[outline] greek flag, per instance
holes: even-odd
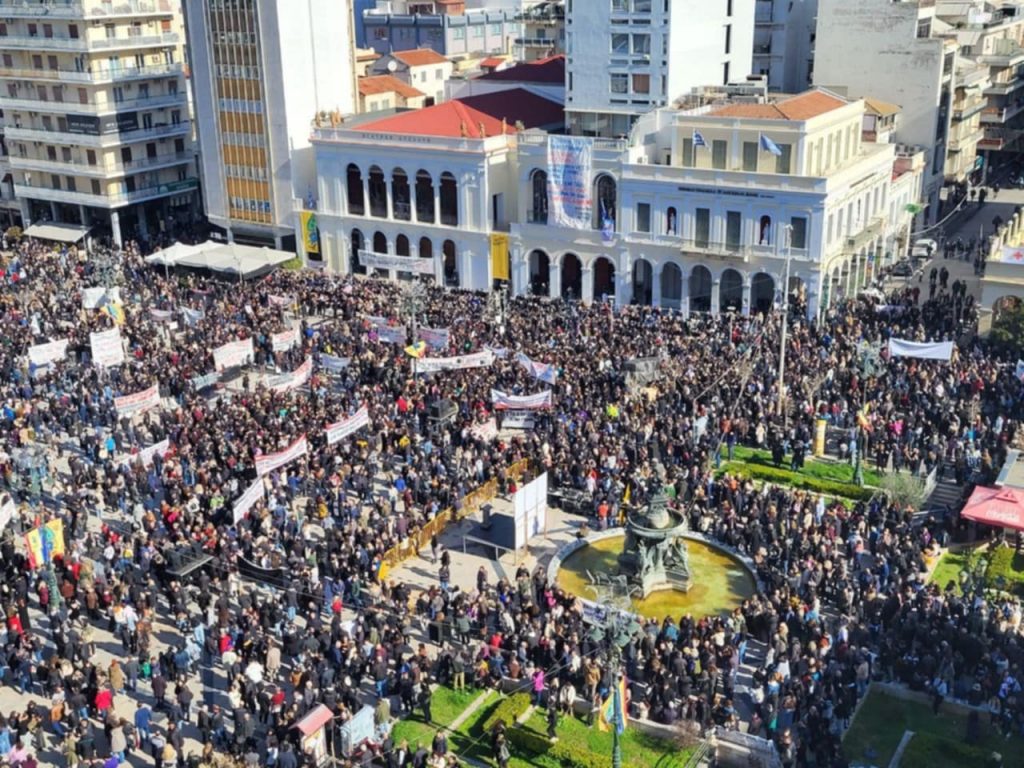
[[[782,151],[778,145],[774,141],[764,134],[763,133],[759,135],[759,141],[760,149],[776,156],[782,156]]]
[[[701,147],[708,147],[708,143],[700,132],[694,129],[692,135],[692,144],[694,149]]]

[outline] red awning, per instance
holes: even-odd
[[[962,517],[990,525],[1024,531],[1024,493],[1008,488],[977,487],[971,496],[961,513]]]
[[[329,708],[321,704],[294,725],[305,736],[315,732],[332,719],[332,713]]]

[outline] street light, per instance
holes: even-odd
[[[784,394],[785,390],[784,379],[786,346],[788,326],[788,307],[790,274],[792,251],[791,244],[792,224],[783,224],[781,228],[783,235],[785,247],[785,276],[782,294],[782,325],[780,339],[780,347],[778,376],[777,415],[784,418]]]
[[[426,290],[423,282],[415,281],[406,284],[403,290],[402,311],[407,320],[408,331],[414,344],[418,341],[418,331],[417,320],[419,313],[423,311],[426,295]],[[414,355],[411,359],[411,371],[414,378],[417,372],[417,359]]]

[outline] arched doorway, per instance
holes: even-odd
[[[697,265],[691,272],[689,279],[689,304],[691,312],[710,312],[711,304],[712,281],[710,270],[702,265]]]
[[[419,259],[433,260],[433,250],[432,239],[423,236],[419,241],[418,254]],[[423,282],[433,283],[435,279],[434,274],[422,274],[418,273]]]
[[[346,178],[347,204],[349,215],[365,215],[365,206],[361,170],[355,163],[347,165]]]
[[[550,278],[550,259],[547,253],[539,249],[531,252],[529,258],[529,291],[531,295],[540,296],[550,296],[549,282]]]
[[[615,294],[615,269],[613,264],[610,259],[603,257],[599,257],[594,263],[593,286],[593,295],[592,300],[595,302],[604,300],[610,296],[614,302]]]
[[[567,299],[580,300],[582,291],[582,272],[581,263],[578,257],[572,253],[568,253],[563,256],[561,267],[561,280],[562,296]]]
[[[392,195],[393,217],[398,220],[411,221],[411,201],[409,180],[405,171],[400,168],[395,168],[392,173]]]
[[[386,218],[388,206],[387,193],[387,185],[383,171],[377,166],[371,166],[368,176],[368,186],[370,215],[379,218]]]
[[[350,265],[353,274],[358,274],[363,275],[367,274],[367,270],[361,263],[359,254],[365,247],[364,239],[360,230],[354,229],[351,234],[351,242]]]
[[[678,265],[671,263],[664,265],[661,275],[661,307],[680,310],[682,306],[682,272]]]
[[[653,302],[653,270],[651,264],[644,259],[638,259],[634,262],[632,276],[633,290],[632,303],[642,305],[651,305]]]
[[[444,263],[444,274],[445,284],[454,287],[459,287],[459,278],[456,255],[456,247],[454,242],[450,240],[445,240],[442,248]]]
[[[531,177],[531,183],[532,197],[531,208],[529,212],[529,223],[546,224],[548,220],[548,206],[547,183],[548,178],[547,173],[543,170],[537,169],[532,172]]]
[[[458,184],[453,174],[445,171],[440,178],[440,216],[441,224],[447,226],[458,226],[459,222]]]
[[[722,274],[720,282],[719,311],[724,312],[731,310],[738,313],[742,311],[743,293],[743,284],[742,277],[739,272],[733,269],[727,269]]]
[[[410,245],[408,237],[404,234],[400,234],[396,237],[395,244],[395,253],[397,256],[410,257]],[[397,274],[398,279],[404,281],[410,281],[413,277],[413,273],[409,271],[399,270]]]
[[[417,171],[415,185],[416,211],[417,221],[423,223],[435,223],[435,204],[432,178],[429,172],[422,170]]]
[[[775,302],[775,284],[774,279],[771,275],[762,272],[757,274],[752,278],[751,287],[751,312],[767,314],[771,312]]]

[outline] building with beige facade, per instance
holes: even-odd
[[[79,0],[75,2],[22,1],[0,4],[0,105],[4,118],[4,135],[14,192],[19,199],[23,224],[45,221],[79,224],[101,233],[108,228],[116,244],[131,236],[144,237],[179,220],[189,220],[198,213],[198,187],[184,61],[180,6],[171,0]]]

